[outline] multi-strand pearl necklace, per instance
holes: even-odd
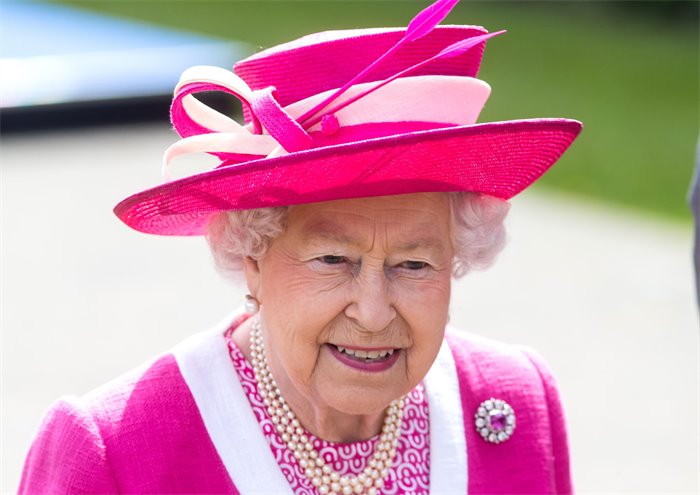
[[[358,475],[340,475],[328,464],[324,460],[315,449],[307,433],[301,425],[295,414],[282,396],[267,363],[261,329],[260,317],[254,317],[250,339],[252,363],[261,396],[269,416],[281,438],[292,452],[307,478],[321,495],[346,495],[359,494],[376,495],[384,485],[394,461],[398,445],[405,402],[403,398],[393,401],[388,407],[379,441],[363,472]]]

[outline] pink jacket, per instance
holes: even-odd
[[[282,494],[286,490],[260,432],[252,426],[250,408],[237,401],[237,381],[220,328],[168,353],[80,399],[70,398],[59,400],[47,413],[26,459],[19,490],[21,494],[115,493],[164,494]],[[554,381],[546,366],[532,351],[460,333],[449,332],[441,354],[425,380],[431,423],[431,493],[460,494],[571,494],[567,440],[562,411]],[[503,399],[514,408],[518,424],[512,438],[500,444],[486,443],[474,428],[474,414],[482,401],[492,397]]]

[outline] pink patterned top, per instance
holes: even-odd
[[[429,430],[428,407],[423,385],[420,384],[407,395],[396,461],[382,490],[382,495],[399,495],[406,494],[429,495]],[[232,339],[230,330],[226,335],[232,361],[251,406],[278,464],[293,490],[295,495],[317,495],[317,491],[304,475],[293,454],[276,432],[259,395],[253,369]],[[309,437],[318,453],[340,474],[358,474],[362,472],[378,440],[378,436],[368,440],[344,444],[327,442],[309,433]]]

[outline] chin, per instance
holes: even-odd
[[[334,387],[326,396],[325,402],[332,408],[345,414],[352,415],[362,415],[382,413],[389,405],[393,400],[398,399],[410,391],[410,388],[406,391],[393,387],[385,387],[380,389],[363,386],[351,386],[343,385]]]
[[[389,369],[378,372],[362,372],[347,366],[332,356],[332,352],[327,350],[321,355],[315,387],[316,393],[320,400],[326,405],[339,412],[350,415],[365,415],[382,413],[392,401],[400,398],[407,394],[418,383],[410,383],[406,378],[406,355],[403,351]]]

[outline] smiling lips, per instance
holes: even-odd
[[[378,372],[387,370],[397,361],[402,350],[390,348],[366,350],[368,349],[353,349],[332,344],[328,346],[333,356],[342,363],[355,369],[371,372]]]

